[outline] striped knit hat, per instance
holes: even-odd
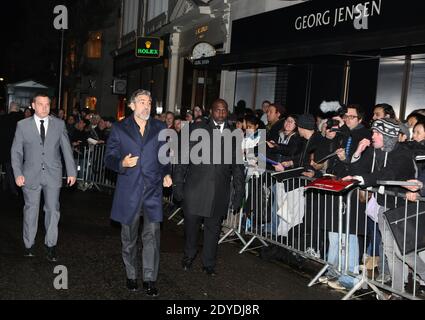
[[[372,126],[372,130],[375,130],[381,133],[382,135],[394,138],[398,137],[398,136],[400,132],[400,128],[399,124],[395,123],[390,120],[386,119],[382,119],[375,121]]]

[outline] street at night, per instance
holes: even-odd
[[[18,203],[12,203],[1,197],[2,205],[0,231],[0,299],[37,300],[75,299],[80,300],[92,299],[121,300],[153,300],[142,292],[129,293],[125,285],[125,274],[121,257],[120,226],[112,223],[109,218],[112,196],[95,192],[82,192],[65,190],[62,195],[62,218],[60,224],[61,233],[58,245],[58,263],[51,263],[46,260],[43,243],[44,231],[41,226],[37,238],[35,257],[28,259],[23,256],[21,233],[22,225],[22,206]],[[216,277],[212,278],[202,273],[199,257],[191,271],[183,271],[181,264],[183,244],[183,230],[174,220],[163,224],[159,284],[160,296],[155,299],[168,300],[303,300],[336,300],[341,298],[342,294],[319,285],[312,288],[307,288],[311,275],[296,272],[283,265],[264,261],[250,252],[239,256],[240,244],[225,244],[220,246],[219,258]],[[68,268],[69,284],[68,290],[55,290],[54,281],[57,276],[53,271],[58,264]],[[43,226],[43,216],[40,215],[39,225]]]
[[[218,316],[264,318],[283,301],[332,301],[425,300],[425,32],[424,1],[358,0],[16,0],[2,2],[0,71],[0,300],[57,300],[146,301],[160,307],[157,315],[198,317],[200,310],[183,303],[221,302]],[[271,307],[257,313],[260,302]]]

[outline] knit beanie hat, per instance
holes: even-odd
[[[299,128],[301,128],[309,130],[315,130],[316,126],[316,122],[314,117],[312,115],[308,114],[306,115],[302,115],[298,117],[297,124]]]
[[[393,138],[398,138],[398,136],[400,132],[400,128],[399,124],[394,122],[389,119],[381,119],[375,121],[372,126],[372,130],[375,130],[379,132],[385,137],[385,136]]]

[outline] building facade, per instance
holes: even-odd
[[[292,1],[266,0],[123,0],[120,45],[115,49],[114,78],[127,80],[127,96],[137,88],[147,88],[153,92],[157,112],[169,111],[177,112],[184,111],[198,105],[208,109],[212,101],[219,97],[224,98],[232,108],[239,100],[244,100],[249,108],[258,109],[265,99],[283,104],[293,113],[316,112],[321,102],[325,100],[338,100],[342,103],[359,103],[370,111],[376,103],[391,103],[402,119],[412,110],[421,107],[425,97],[424,20],[420,18],[420,1],[414,1],[401,8],[397,3],[386,0],[364,1],[360,0]],[[159,37],[164,43],[163,56],[157,59],[137,58],[134,53],[137,37]]]

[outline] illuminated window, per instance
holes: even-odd
[[[87,57],[90,58],[101,58],[102,56],[102,33],[100,32],[90,32],[88,41],[87,46]]]
[[[87,97],[86,100],[86,108],[87,108],[91,111],[96,111],[97,99],[96,97]]]

